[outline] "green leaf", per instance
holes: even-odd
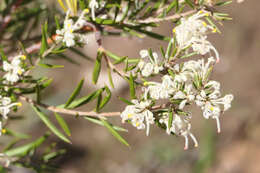
[[[52,68],[50,69],[59,68],[64,68],[64,66],[62,65],[54,65],[50,64],[38,63],[38,65],[44,68]]]
[[[93,73],[92,76],[92,80],[94,84],[96,84],[98,80],[101,69],[101,61],[103,56],[103,52],[99,51],[98,51],[96,60]]]
[[[194,6],[192,2],[190,1],[192,0],[185,0],[185,1],[190,7],[194,9]]]
[[[84,83],[84,79],[82,79],[78,84],[77,86],[67,101],[65,105],[65,108],[67,108],[76,97],[77,97],[81,90]]]
[[[123,57],[118,60],[112,63],[115,65],[119,64],[125,61],[127,57],[125,57],[127,56]]]
[[[1,60],[4,61],[8,61],[8,59],[3,50],[2,45],[0,48],[0,52]]]
[[[111,72],[111,68],[109,66],[107,70],[108,74],[109,82],[112,88],[115,88],[114,85]]]
[[[228,1],[224,1],[216,3],[215,5],[220,6],[224,6],[232,3],[232,0]]]
[[[179,10],[179,0],[175,0],[176,4],[176,12],[180,11]]]
[[[126,140],[122,137],[121,136],[110,124],[110,122],[109,124],[106,120],[105,121],[102,117],[101,120],[103,124],[115,138],[116,138],[123,144],[124,144],[129,147],[129,145]]]
[[[171,39],[168,44],[168,45],[165,56],[168,60],[171,56],[173,45],[173,39]]]
[[[135,86],[134,79],[132,75],[132,74],[131,72],[129,79],[129,83],[130,93],[131,99],[135,99],[136,98],[135,91]]]
[[[187,54],[180,57],[180,59],[182,59],[190,57],[198,54],[197,52],[194,52]]]
[[[6,128],[6,132],[5,135],[9,135],[20,139],[26,139],[30,138],[30,136],[26,134],[16,132]]]
[[[125,63],[126,63],[127,59],[129,63],[135,63],[139,62],[139,59],[135,58],[119,57],[121,56],[116,55],[113,53],[107,50],[105,50],[106,55],[109,55],[107,56],[115,60],[114,64],[119,64],[120,62],[121,64],[122,58]]]
[[[169,113],[168,126],[169,130],[172,126],[173,116],[173,111],[170,111]]]
[[[59,24],[60,20],[59,18],[56,14],[55,19],[56,27],[59,31],[61,29],[60,22]]]
[[[50,120],[38,107],[34,106],[32,106],[33,110],[36,112],[39,117],[52,132],[57,136],[64,141],[68,143],[71,143],[70,140],[61,133]]]
[[[171,10],[173,8],[177,5],[177,2],[175,1],[173,1],[168,7],[166,10],[166,14],[168,14]]]
[[[102,92],[104,91],[102,91],[98,93],[96,105],[95,111],[98,112],[99,112],[99,108],[102,100]]]
[[[22,146],[20,146],[16,148],[5,151],[4,154],[5,154],[10,157],[14,157],[14,156],[18,157],[19,156],[23,156],[25,155],[30,151],[36,148],[42,144],[47,138],[50,135],[48,134],[45,135],[39,138],[33,142]]]
[[[99,89],[92,93],[87,96],[79,98],[80,99],[75,100],[72,102],[70,104],[67,108],[69,109],[73,109],[81,106],[88,103],[96,98],[99,94],[99,93],[103,91],[103,89]],[[63,108],[64,108],[65,105],[59,105],[61,106],[57,106]]]
[[[104,125],[101,120],[94,117],[88,117],[87,116],[83,117],[83,118],[91,122],[99,125],[104,126]],[[113,126],[115,125],[110,124],[113,128],[114,130],[119,131],[128,132],[128,130],[118,126]]]
[[[106,86],[105,85],[104,89],[107,94],[107,96],[102,100],[100,104],[99,109],[100,110],[108,103],[111,97],[111,93],[110,89]]]
[[[47,36],[48,38],[47,34],[48,24],[46,21],[45,23],[42,27],[42,38],[40,51],[39,55],[42,56],[45,51],[46,51],[48,47]]]
[[[55,113],[55,116],[59,124],[64,131],[68,136],[71,136],[71,133],[69,128],[66,122],[62,116],[61,116],[57,113]]]
[[[49,153],[44,155],[42,159],[43,159],[44,162],[49,162],[49,160],[53,159],[58,156],[66,153],[66,150],[64,149],[60,149],[60,150]]]
[[[119,99],[129,105],[133,105],[134,104],[130,101],[124,98],[120,97],[118,97]]]
[[[165,52],[162,45],[161,47],[160,45],[160,51],[163,57],[164,59],[165,57]]]

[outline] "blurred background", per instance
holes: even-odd
[[[153,127],[149,137],[145,136],[145,131],[139,131],[130,125],[124,124],[122,126],[128,129],[129,133],[122,133],[132,147],[128,148],[117,141],[104,127],[98,126],[87,121],[65,116],[72,131],[72,145],[64,144],[54,137],[52,140],[57,142],[58,148],[64,148],[68,151],[63,158],[57,159],[55,165],[57,173],[77,173],[81,172],[102,173],[206,173],[260,173],[260,71],[260,31],[259,17],[260,5],[260,0],[246,0],[241,5],[235,2],[221,10],[229,13],[233,17],[232,21],[223,22],[225,27],[221,27],[222,34],[218,34],[210,37],[221,55],[221,61],[216,66],[212,78],[221,82],[223,94],[233,93],[235,97],[231,109],[224,114],[221,118],[222,132],[217,135],[215,120],[204,120],[199,109],[193,109],[193,133],[199,141],[199,147],[194,149],[191,145],[188,151],[183,151],[184,141],[182,137],[169,136],[161,129]],[[79,65],[72,65],[65,61],[57,60],[53,63],[65,65],[64,69],[45,70],[40,71],[39,75],[45,74],[54,79],[54,83],[44,92],[44,102],[57,105],[65,102],[81,78],[91,81],[93,63],[82,59]],[[122,56],[137,57],[140,49],[152,48],[159,53],[159,46],[168,44],[150,38],[140,39],[132,37],[103,37],[103,44],[105,48]],[[115,75],[114,80],[115,86],[113,99],[103,111],[122,111],[126,105],[118,100],[117,96],[128,98],[128,84]],[[24,121],[20,127],[15,127],[25,132],[29,132],[37,137],[46,128],[33,113],[27,113],[32,121]],[[97,46],[93,35],[90,35],[89,44],[84,48],[84,52],[90,57],[95,58]],[[171,35],[173,26],[171,23],[163,23],[159,28],[153,31],[167,35]],[[102,75],[96,88],[108,83],[106,71],[102,71]],[[86,95],[95,89],[91,83],[83,89],[82,96]],[[117,125],[122,125],[118,117],[110,120]],[[91,105],[86,105],[82,110],[91,110]],[[68,54],[73,58],[74,54]]]

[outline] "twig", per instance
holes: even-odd
[[[104,57],[106,61],[108,68],[109,68],[123,78],[129,77],[128,76],[126,73],[122,72],[116,68],[112,62],[110,61],[105,52],[104,48],[98,48],[103,50],[100,51],[103,51],[104,55]]]
[[[30,98],[21,95],[20,94],[19,99],[31,104],[32,105],[39,106],[46,109],[46,110],[50,110],[48,111],[59,113],[71,115],[83,117],[85,116],[100,117],[105,117],[120,116],[121,113],[119,112],[113,112],[97,113],[93,111],[88,112],[84,111],[69,110],[69,109],[60,108],[53,106],[48,105],[43,103],[38,103]]]
[[[183,12],[185,13],[175,14],[171,16],[169,16],[162,18],[150,18],[143,20],[137,20],[137,22],[142,23],[157,23],[165,21],[173,20],[178,19],[182,17],[184,17],[192,14],[196,12],[198,10],[190,10],[192,11]]]
[[[32,105],[38,106],[43,108],[52,112],[64,114],[77,116],[82,117],[88,116],[95,117],[109,117],[120,116],[121,114],[121,112],[109,112],[99,113],[92,111],[81,111],[73,110],[62,108],[57,107],[55,106],[51,106],[43,103],[39,103],[36,101],[32,99],[22,95],[21,96],[20,94],[19,99],[24,101]],[[163,109],[170,105],[168,104],[161,104],[163,105],[158,105],[151,107],[151,110],[154,111],[159,109]]]

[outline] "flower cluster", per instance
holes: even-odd
[[[19,106],[19,107],[23,105],[19,102],[12,102],[11,98],[9,97],[4,97],[0,96],[0,113],[2,117],[1,118],[2,120],[0,120],[0,137],[2,133],[2,121],[5,120],[9,119],[8,118],[8,116],[7,116],[9,112],[10,112],[13,107],[18,106]]]
[[[14,57],[12,61],[10,63],[7,61],[3,61],[3,69],[6,73],[7,72],[3,77],[5,79],[4,82],[6,84],[12,84],[18,81],[19,81],[20,77],[24,72],[25,71],[23,67],[22,66],[22,60],[25,60],[26,58],[26,56],[24,55],[21,55]]]
[[[1,90],[0,101],[0,116],[1,114],[0,121],[0,137],[3,131],[3,121],[7,120],[8,118],[8,114],[12,109],[13,108],[17,106],[21,106],[21,103],[19,102],[13,102],[11,98],[6,95],[8,95],[9,85],[13,85],[21,79],[22,79],[23,76],[25,71],[26,71],[25,68],[26,67],[24,61],[26,58],[26,56],[24,55],[20,55],[13,57],[13,58],[11,62],[10,62],[6,60],[3,61],[3,71],[6,72],[3,76],[3,80],[2,83],[5,86],[3,90]]]
[[[219,61],[219,57],[218,53],[212,44],[207,39],[207,34],[209,30],[215,32],[215,28],[209,25],[200,18],[210,15],[208,12],[201,11],[189,17],[181,19],[181,23],[174,29],[175,32],[177,52],[180,52],[190,47],[199,54],[205,55],[212,50],[215,52],[215,57],[211,56],[205,62],[205,58],[177,63],[178,57],[168,57],[163,54],[164,58],[160,62],[158,54],[149,50],[141,50],[140,53],[141,58],[137,66],[136,75],[140,74],[141,79],[145,81],[142,89],[143,93],[138,100],[132,100],[133,105],[127,106],[121,115],[123,122],[128,121],[138,129],[145,129],[148,136],[151,124],[156,124],[160,127],[165,128],[167,134],[174,134],[178,136],[183,136],[185,140],[185,145],[184,149],[188,148],[190,137],[194,143],[194,147],[199,145],[195,137],[191,132],[191,121],[192,115],[188,108],[189,105],[196,105],[202,110],[202,114],[205,119],[211,118],[215,120],[217,125],[217,131],[220,132],[220,116],[231,107],[231,103],[234,95],[230,94],[223,96],[221,94],[220,87],[220,83],[209,78],[215,64]],[[152,76],[160,76],[161,81],[153,80]],[[172,39],[169,44],[174,44]],[[154,106],[157,102],[161,105]]]
[[[200,18],[207,17],[210,15],[209,12],[203,11],[199,11],[199,12],[187,18],[181,18],[181,24],[174,28],[174,33],[176,34],[176,38],[178,45],[180,49],[185,49],[191,46],[194,52],[198,53],[199,54],[204,55],[210,52],[211,50],[214,51],[218,62],[219,56],[218,52],[215,48],[207,39],[207,34],[210,32],[208,31],[217,32],[217,29],[207,23]]]
[[[67,47],[72,47],[76,45],[76,43],[85,44],[87,44],[87,36],[78,32],[76,31],[78,31],[84,27],[87,23],[85,19],[84,18],[86,13],[88,13],[88,9],[87,9],[83,11],[75,23],[74,23],[73,19],[70,18],[70,11],[67,12],[64,22],[63,28],[59,30],[55,30],[57,35],[55,39],[59,42],[61,41],[64,42]]]

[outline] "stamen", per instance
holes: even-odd
[[[220,122],[219,117],[215,117],[217,125],[217,132],[220,133],[221,131]]]

